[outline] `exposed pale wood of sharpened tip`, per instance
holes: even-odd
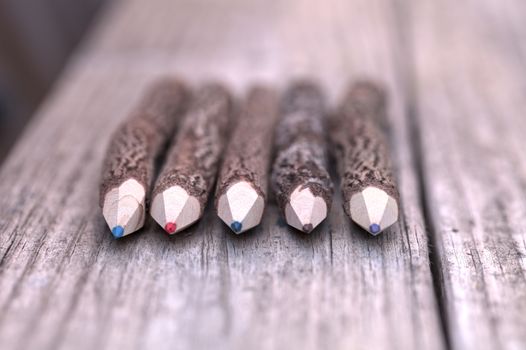
[[[286,204],[290,201],[290,196],[299,185],[303,189],[310,189],[313,195],[321,197],[324,201],[329,212],[332,202],[333,186],[327,168],[327,153],[325,107],[324,97],[319,87],[309,82],[298,82],[291,86],[285,94],[281,102],[280,119],[276,127],[275,140],[275,149],[276,154],[272,172],[272,183],[278,205],[284,214]]]
[[[230,138],[230,142],[226,150],[218,179],[216,194],[216,206],[219,197],[225,193],[232,184],[241,181],[245,181],[251,184],[255,191],[265,199],[267,194],[268,175],[271,159],[274,130],[275,123],[277,119],[278,101],[277,93],[270,88],[260,86],[252,88],[247,97],[245,103],[241,108],[240,116],[236,120],[236,124]]]
[[[100,205],[103,206],[105,194],[113,188],[118,186],[128,179],[135,179],[142,185],[147,193],[152,181],[155,160],[171,135],[184,111],[187,101],[188,93],[185,87],[177,80],[164,79],[149,87],[140,103],[127,120],[122,123],[113,133],[104,163],[102,179],[100,190]]]
[[[211,188],[214,183],[219,161],[225,145],[232,114],[232,101],[228,91],[223,86],[210,84],[203,87],[197,92],[180,128],[177,133],[176,139],[168,154],[166,162],[153,190],[152,198],[172,186],[179,186],[197,199],[201,206],[201,212],[204,210]]]
[[[413,70],[415,82],[414,108],[420,137],[418,147],[422,156],[422,173],[428,208],[438,285],[443,296],[443,308],[452,349],[526,349],[526,117],[525,71],[526,43],[526,3],[519,1],[500,2],[485,0],[473,2],[440,1],[411,1],[411,12],[414,20],[410,29],[415,55]]]
[[[398,19],[398,9],[391,0],[252,0],[129,0],[112,2],[97,23],[90,40],[80,47],[0,171],[0,349],[248,349],[281,350],[350,349],[439,350],[445,348],[430,267],[428,241],[420,203],[420,194],[413,150],[407,91],[407,67],[411,67],[407,38]],[[371,237],[352,225],[343,211],[340,193],[335,193],[329,217],[310,235],[297,234],[280,220],[278,208],[269,200],[261,224],[247,235],[233,235],[212,210],[205,210],[202,220],[180,235],[168,237],[152,219],[147,220],[141,234],[118,240],[111,239],[97,204],[101,168],[111,134],[129,114],[146,86],[164,75],[181,76],[195,87],[211,79],[223,81],[241,97],[257,81],[285,88],[292,80],[307,76],[319,81],[329,101],[335,101],[349,80],[362,75],[383,82],[388,92],[393,158],[401,196],[400,220],[381,236]],[[502,117],[519,122],[517,104],[499,104]],[[521,321],[515,313],[500,313],[493,319]],[[448,3],[443,10],[456,15],[460,5]],[[511,283],[516,275],[507,270],[505,276]],[[483,299],[477,294],[470,306]],[[519,220],[517,211],[508,220]],[[475,120],[480,112],[466,116]]]
[[[344,203],[344,208],[350,217],[350,202],[352,195],[361,191],[367,187],[372,186],[383,190],[398,202],[399,196],[393,176],[390,155],[388,151],[388,136],[386,132],[386,92],[375,83],[367,81],[360,81],[350,87],[341,105],[331,118],[330,125],[334,156],[336,158],[341,179],[341,186]]]

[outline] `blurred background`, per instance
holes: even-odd
[[[1,0],[0,5],[0,164],[10,148],[62,69],[69,56],[82,39],[97,13],[107,0],[84,0],[80,1],[62,0]]]

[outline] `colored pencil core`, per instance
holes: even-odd
[[[167,233],[172,234],[176,231],[177,227],[176,223],[170,222],[168,222],[165,226],[165,230]]]
[[[112,232],[113,236],[116,238],[120,238],[122,237],[124,233],[124,229],[121,225],[113,227]]]
[[[304,226],[303,224],[302,230],[307,233],[310,233],[313,229],[313,225],[311,224],[305,224]]]
[[[239,233],[242,229],[242,224],[240,222],[236,221],[235,221],[231,224],[231,228],[234,232]]]
[[[380,225],[379,225],[375,223],[373,224],[371,224],[369,228],[370,232],[374,234],[378,233],[382,230],[381,229]]]

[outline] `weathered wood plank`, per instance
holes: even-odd
[[[413,1],[413,40],[415,52],[416,112],[420,124],[423,171],[429,214],[433,228],[434,242],[449,332],[453,349],[523,349],[526,345],[526,161],[524,155],[526,128],[524,113],[526,109],[524,66],[510,32],[520,24],[524,36],[524,10],[520,11],[519,2],[505,2],[519,15],[504,16],[509,10],[501,2]]]
[[[78,55],[0,172],[0,343],[3,348],[155,348],[341,348],[442,349],[444,344],[434,294],[414,163],[409,142],[409,121],[405,104],[402,48],[395,43],[398,22],[389,1],[367,0],[319,2],[313,1],[200,1],[139,0],[116,3],[88,45]],[[375,239],[350,224],[341,207],[341,200],[336,198],[329,219],[310,235],[296,233],[279,220],[276,206],[268,208],[262,226],[243,236],[232,235],[209,208],[202,222],[177,237],[169,238],[150,219],[143,232],[116,242],[107,232],[97,201],[100,167],[111,131],[126,115],[144,86],[164,73],[179,73],[194,82],[210,77],[223,79],[239,92],[257,79],[282,85],[295,76],[314,75],[326,87],[332,100],[349,77],[367,74],[385,82],[391,95],[390,113],[393,123],[393,144],[403,208],[400,223]]]

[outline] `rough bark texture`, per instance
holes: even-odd
[[[324,97],[319,87],[309,82],[300,82],[290,87],[283,99],[281,106],[281,118],[276,128],[275,139],[276,156],[273,166],[272,183],[278,205],[283,213],[291,194],[299,186],[310,189],[315,196],[323,197],[329,211],[332,201],[333,187],[327,168],[327,156],[325,106]]]
[[[233,183],[243,180],[251,183],[256,191],[266,199],[269,167],[271,160],[274,129],[278,114],[278,101],[277,94],[272,90],[265,87],[255,87],[250,92],[245,104],[242,109],[227,149],[220,173],[216,194],[216,203],[219,198]]]
[[[349,202],[353,194],[358,192],[369,186],[373,186],[384,190],[398,202],[399,194],[393,177],[388,146],[388,136],[386,130],[386,93],[377,85],[368,81],[360,81],[351,86],[339,109],[331,119],[330,125],[334,156],[337,160],[345,211],[350,216]]]
[[[188,91],[180,81],[169,79],[165,79],[157,82],[148,90],[136,109],[131,113],[130,117],[121,124],[112,135],[111,140],[104,163],[100,191],[100,205],[102,206],[106,193],[127,180],[133,178],[143,185],[147,194],[151,183],[156,158],[168,139],[172,135],[177,124],[186,107],[188,96]]]
[[[178,185],[186,190],[191,195],[196,197],[199,201],[203,210],[214,182],[222,152],[225,145],[232,114],[232,102],[229,92],[223,87],[219,85],[207,85],[200,89],[196,95],[177,135],[176,141],[171,148],[166,162],[155,186],[152,197],[172,186]]]

